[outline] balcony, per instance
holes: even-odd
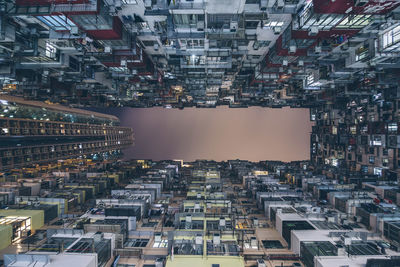
[[[206,7],[206,5],[205,1],[201,0],[199,1],[188,2],[180,0],[178,0],[174,3],[171,3],[169,7],[170,10],[187,10],[190,12],[191,10],[198,9],[203,9],[203,11]]]

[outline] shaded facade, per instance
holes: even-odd
[[[95,159],[99,157],[109,158],[115,156],[120,149],[129,145],[133,144],[133,134],[132,129],[125,127],[120,127],[118,118],[111,116],[77,109],[73,109],[53,104],[47,104],[5,96],[0,96],[0,107],[1,140],[0,151],[1,156],[0,169],[10,169],[40,163],[76,157],[87,157]]]

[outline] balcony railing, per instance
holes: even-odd
[[[197,2],[186,2],[179,0],[174,4],[172,2],[169,7],[169,8],[173,10],[176,9],[190,9],[188,10],[197,9],[205,9],[206,6],[205,1]]]

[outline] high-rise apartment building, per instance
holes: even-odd
[[[119,121],[116,117],[95,112],[65,107],[58,105],[41,103],[8,96],[0,96],[0,169],[7,169],[60,159],[82,157],[97,158],[101,157],[106,158],[115,156],[121,148],[133,144],[133,132],[131,128],[119,127]]]

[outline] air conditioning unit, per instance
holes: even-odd
[[[203,238],[202,234],[197,234],[195,238],[195,244],[200,245],[204,244],[203,243]]]
[[[318,33],[319,32],[318,27],[314,27],[316,26],[312,27],[309,29],[309,31],[308,35],[311,36],[316,36]]]
[[[278,27],[280,26],[276,27],[273,27],[273,31],[275,35],[277,35],[281,33],[282,29],[282,27]]]
[[[289,47],[289,52],[292,53],[296,53],[297,47],[294,45],[290,46]]]
[[[315,53],[321,53],[322,51],[322,47],[320,46],[316,46],[315,49]]]
[[[145,0],[144,3],[145,8],[149,10],[153,9],[152,8],[152,0]]]
[[[104,52],[107,53],[111,53],[112,49],[111,51],[111,47],[107,46],[104,48]]]
[[[125,60],[121,60],[120,64],[123,68],[124,67],[127,65],[127,61]]]
[[[288,60],[283,60],[282,66],[283,65],[284,66],[288,66]]]
[[[260,46],[259,42],[256,40],[255,42],[254,40],[253,46],[252,46],[254,50],[258,50]]]
[[[258,259],[257,262],[257,267],[266,267],[266,265],[263,259]]]
[[[232,32],[236,32],[236,31],[238,27],[238,22],[236,21],[231,21],[230,24],[230,31]]]
[[[301,60],[298,62],[298,66],[304,66],[304,62],[305,61]]]
[[[285,5],[284,0],[277,0],[277,8],[279,9],[283,9]]]
[[[197,30],[200,31],[204,31],[204,26],[205,28],[204,23],[204,21],[198,21],[197,24]]]
[[[267,9],[268,1],[269,0],[260,0],[260,9],[261,11],[265,11]]]
[[[216,245],[220,245],[220,234],[214,234],[213,237],[213,244]]]
[[[153,45],[153,49],[156,51],[160,50],[159,49],[159,47],[158,43],[156,43]]]
[[[114,0],[114,4],[116,8],[116,9],[121,10],[122,10],[122,1],[120,0]]]

